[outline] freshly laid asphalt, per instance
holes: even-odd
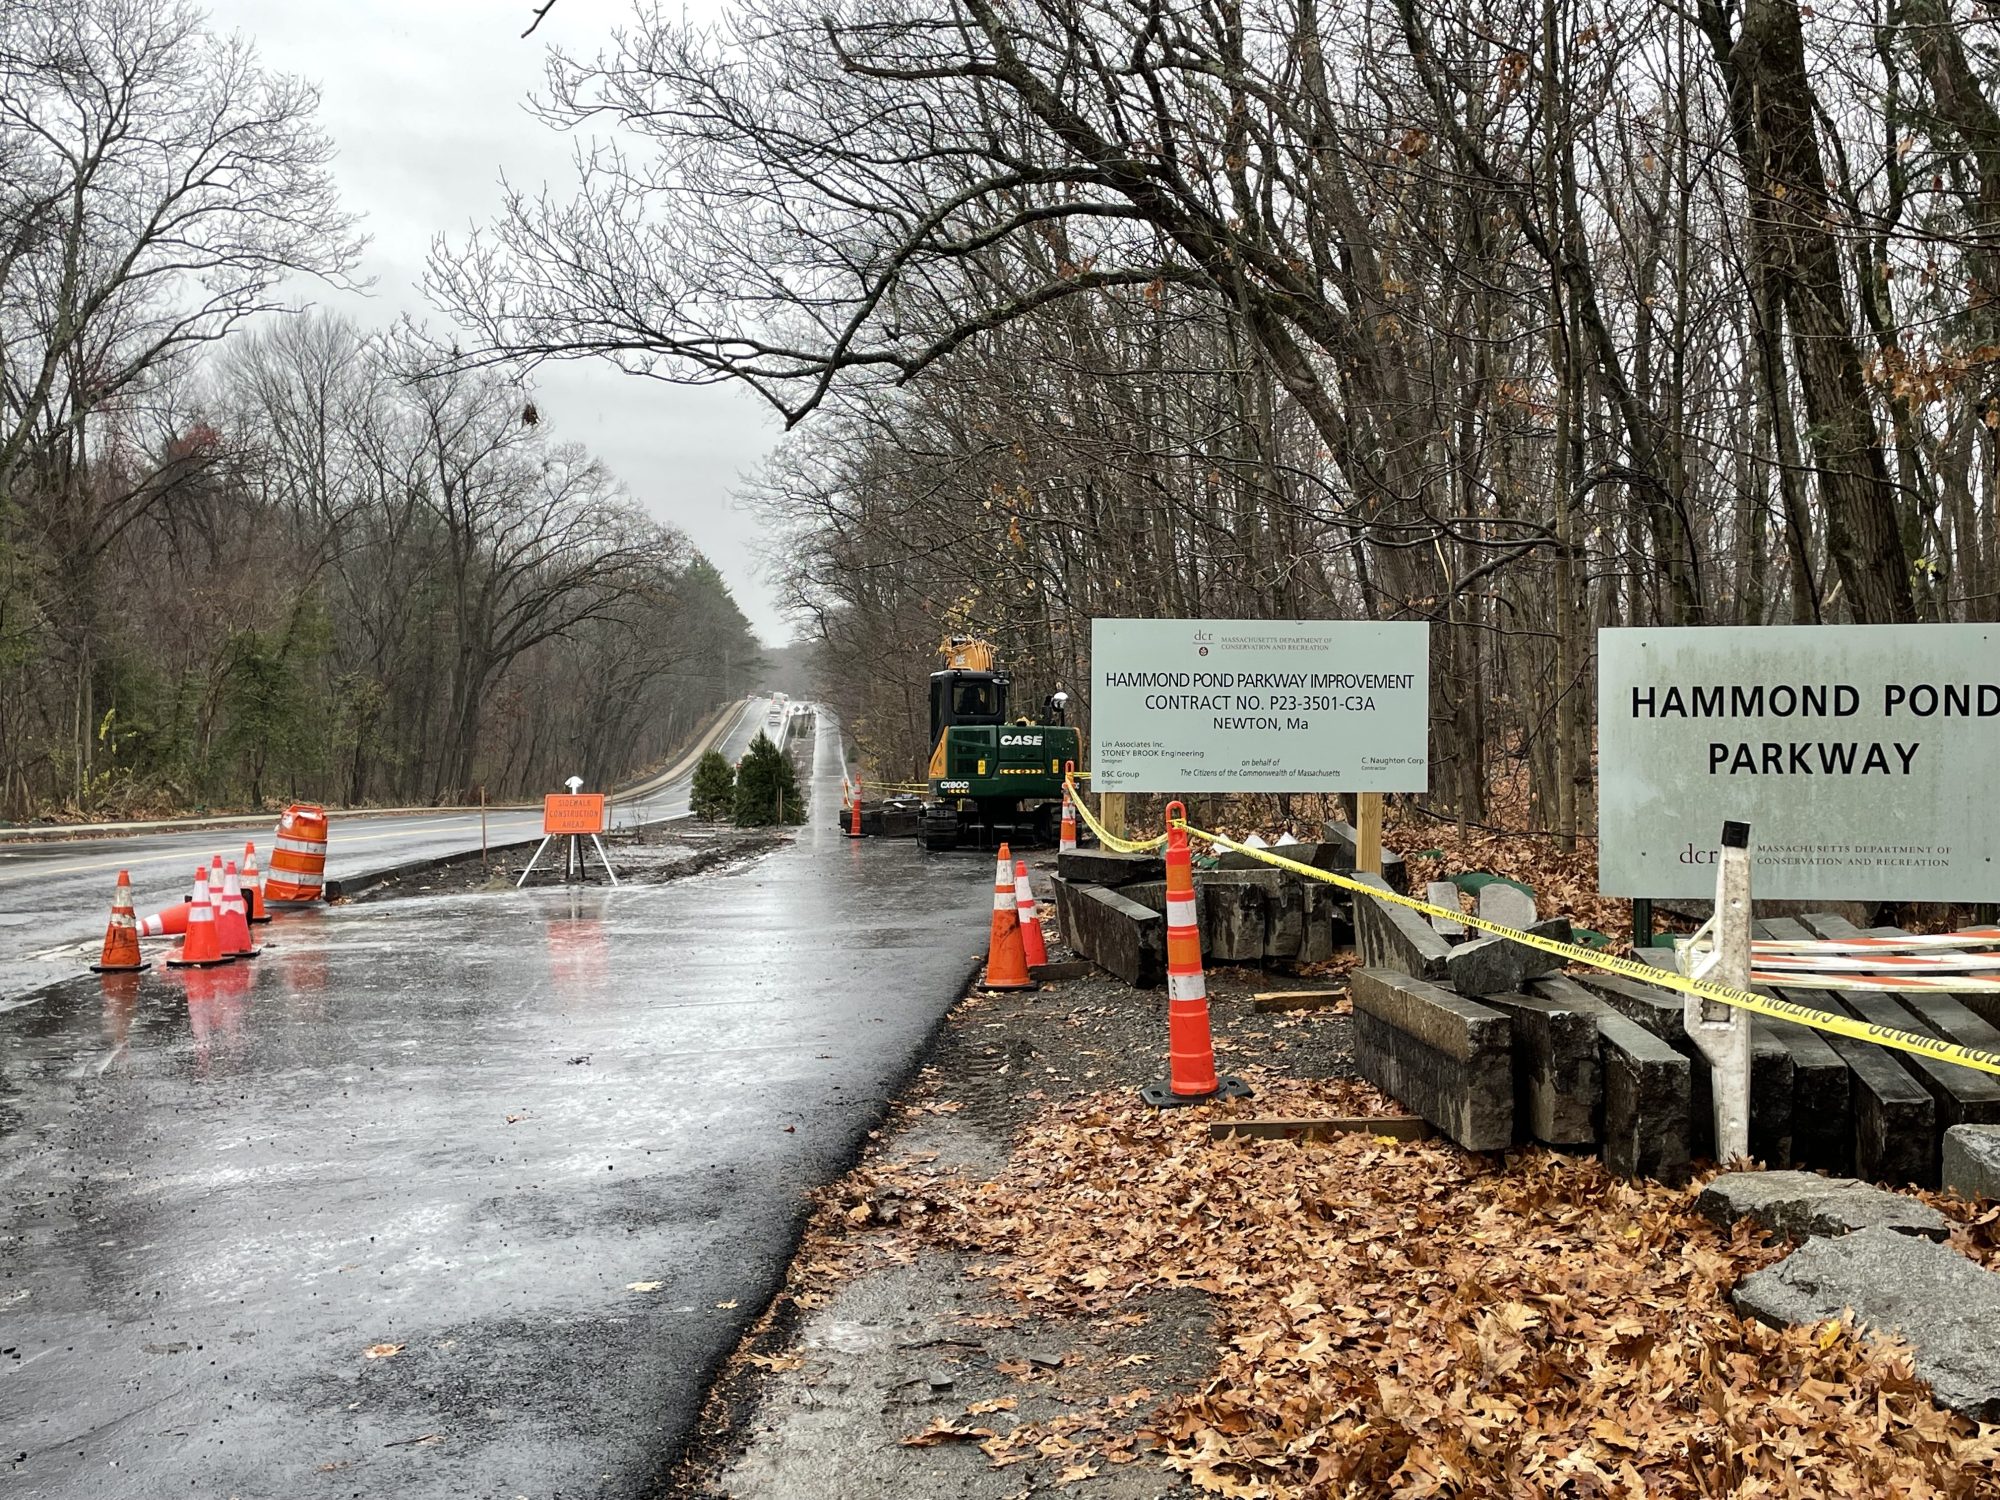
[[[71,983],[0,1017],[0,1491],[27,1500],[377,1496],[644,1496],[654,1491],[692,1427],[707,1377],[777,1286],[807,1192],[843,1168],[954,997],[984,942],[989,863],[976,855],[924,855],[908,841],[845,841],[821,814],[789,846],[746,865],[664,885],[415,897],[281,916],[260,959],[208,972],[154,971]],[[839,797],[831,724],[823,719],[814,784],[819,810]]]
[[[24,993],[83,972],[98,958],[118,869],[130,870],[141,915],[185,899],[193,867],[219,851],[226,859],[239,856],[246,838],[257,843],[260,862],[268,872],[274,825],[231,825],[220,829],[159,831],[103,838],[52,841],[0,840],[0,1010]],[[480,814],[460,811],[382,816],[333,814],[326,872],[330,878],[346,879],[391,866],[478,850],[482,839]],[[689,773],[645,782],[617,796],[612,821],[647,821],[684,816],[688,810]],[[492,846],[540,837],[540,811],[490,811],[485,836]],[[729,727],[721,748],[734,761],[767,723],[768,700],[752,698]]]

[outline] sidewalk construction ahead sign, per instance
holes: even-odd
[[[601,794],[549,794],[544,798],[544,834],[548,836],[567,835],[581,836],[599,834],[605,831],[605,796]]]
[[[1091,789],[1102,792],[1422,791],[1428,786],[1428,626],[1420,622],[1169,620],[1098,619],[1092,623]]]
[[[1599,632],[1600,889],[1609,895],[1712,898],[1715,886],[1715,833],[1723,820],[1747,821],[1753,829],[1753,888],[1759,898],[1971,901],[2000,899],[2000,803],[1993,780],[2000,769],[2000,626],[1883,625],[1613,629]]]

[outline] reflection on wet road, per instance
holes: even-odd
[[[805,1192],[844,1163],[964,979],[983,940],[988,865],[976,856],[924,856],[906,842],[849,844],[819,819],[790,847],[743,867],[664,886],[415,898],[282,918],[254,964],[80,982],[0,1018],[0,1466],[10,1497],[641,1494],[692,1422],[704,1377],[775,1286]],[[838,799],[838,769],[822,736],[816,795]]]

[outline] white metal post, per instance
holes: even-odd
[[[534,854],[529,861],[517,883],[517,889],[525,885],[526,880],[550,842],[552,835],[544,835]]]
[[[606,873],[609,877],[613,886],[618,886],[620,882],[597,835],[591,835],[593,844],[596,848]]]
[[[1710,921],[1679,949],[1678,964],[1684,973],[1740,989],[1749,985],[1752,929],[1749,825],[1731,820],[1723,825],[1714,911]],[[1749,1138],[1751,1014],[1736,1007],[1687,994],[1684,998],[1684,1025],[1690,1039],[1711,1065],[1717,1161],[1723,1163],[1749,1156]]]

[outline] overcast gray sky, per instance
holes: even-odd
[[[571,182],[571,143],[527,117],[520,104],[539,81],[547,44],[592,51],[631,13],[629,0],[560,0],[533,38],[519,38],[533,12],[528,0],[345,0],[339,5],[304,4],[297,0],[206,0],[214,29],[255,37],[266,66],[315,80],[323,89],[321,120],[339,147],[338,175],[349,206],[364,213],[372,241],[364,270],[377,281],[370,298],[322,296],[365,322],[385,324],[405,310],[441,323],[416,286],[432,234],[487,221],[498,204],[500,171],[523,188]],[[775,443],[779,426],[754,399],[733,387],[686,388],[624,375],[588,362],[545,366],[536,379],[538,405],[560,435],[585,442],[653,513],[688,533],[723,573],[765,643],[782,645],[790,634],[758,575],[755,521],[735,508],[731,493]],[[695,12],[717,7],[720,0],[696,0]]]

